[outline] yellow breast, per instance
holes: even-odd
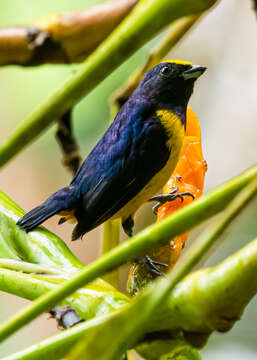
[[[180,118],[170,110],[159,110],[155,113],[159,118],[168,136],[168,139],[166,144],[170,150],[170,155],[168,160],[166,164],[146,185],[138,194],[113,216],[113,218],[121,217],[122,219],[126,219],[129,215],[133,215],[141,205],[158,192],[164,185],[168,180],[173,171],[174,170],[179,159],[179,157],[182,147],[185,134],[185,129]]]

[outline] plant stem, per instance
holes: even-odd
[[[125,60],[144,44],[152,38],[163,28],[171,22],[183,16],[189,15],[201,12],[207,9],[214,4],[217,0],[141,0],[139,4],[134,8],[130,14],[94,52],[87,59],[74,74],[23,122],[19,126],[14,132],[0,148],[0,166],[2,166],[33,140],[53,122],[69,110],[84,96],[92,90]]]
[[[180,282],[169,295],[163,304],[155,310],[154,315],[149,319],[150,325],[147,331],[170,330],[176,331],[181,330],[208,334],[213,330],[226,331],[232,327],[235,321],[239,319],[248,303],[257,292],[257,279],[256,275],[257,267],[257,239],[256,239],[214,268],[206,269],[192,273]],[[120,310],[117,312],[105,315],[88,321],[44,340],[26,349],[6,357],[1,360],[56,360],[64,357],[65,355],[75,344],[81,337],[87,334],[88,336],[95,331],[96,327],[109,321],[114,317],[123,312],[125,310]],[[159,283],[155,283],[152,287],[152,292],[158,292]],[[140,344],[138,349],[140,352]]]
[[[157,45],[151,52],[143,68],[133,73],[126,83],[121,88],[116,91],[112,97],[112,104],[111,113],[114,117],[120,108],[128,99],[139,84],[143,77],[146,72],[159,63],[163,60],[163,59],[171,50],[191,28],[198,20],[201,14],[197,14],[184,17],[175,21],[168,29],[168,34]]]
[[[115,219],[117,220],[112,220],[106,221],[103,225],[102,247],[102,249],[101,253],[104,254],[108,252],[114,248],[119,244],[120,236],[120,219]],[[117,289],[119,284],[119,274],[118,269],[117,269],[108,273],[103,276],[103,280],[107,281],[109,283]]]
[[[39,298],[30,306],[24,309],[2,325],[0,329],[0,340],[3,340],[28,323],[43,312],[49,310],[64,298],[91,281],[109,271],[144,254],[148,251],[169,242],[171,238],[184,232],[196,226],[217,213],[226,207],[229,201],[248,183],[257,176],[257,166],[254,166],[240,175],[221,185],[211,192],[205,195],[200,199],[193,202],[158,224],[152,225],[141,232],[129,241],[121,244],[106,254],[89,265],[59,288]],[[195,258],[191,258],[183,265],[183,276],[190,263]],[[177,282],[176,273],[181,271],[179,262],[172,275]]]
[[[44,266],[23,261],[19,260],[10,259],[0,258],[0,268],[4,268],[12,270],[20,271],[26,273],[43,274],[61,276],[65,276],[65,272],[55,269],[56,268],[51,268]]]
[[[13,269],[20,272],[11,271],[0,269],[1,278],[0,279],[0,290],[31,300],[33,300],[60,285],[71,276],[69,273],[39,265],[10,259],[0,259],[0,265],[8,269]],[[82,318],[87,320],[100,313],[106,312],[112,309],[116,309],[126,304],[130,300],[123,295],[117,292],[111,287],[106,286],[103,280],[99,279],[88,286],[72,294],[73,295],[62,302],[65,305],[72,305]],[[196,252],[195,262],[200,261],[210,247],[225,230],[241,209],[245,207],[254,195],[257,188],[257,179],[255,179],[245,187],[219,216],[206,229],[195,242],[187,251],[191,252],[195,248],[202,248],[201,252]],[[39,276],[30,274],[29,276],[23,272],[45,273],[44,274],[62,275],[57,277]],[[20,287],[21,282],[24,285]],[[99,302],[99,298],[103,299]]]
[[[28,24],[19,26],[0,29],[0,65],[11,65],[34,66],[47,63],[68,63],[82,61],[98,46],[127,15],[130,12],[137,2],[136,0],[117,0],[115,1],[106,1],[105,3],[77,12],[67,12],[63,13],[46,15]]]
[[[0,280],[0,290],[32,300],[55,288],[69,278],[70,278],[72,273],[76,273],[85,267],[72,253],[61,239],[49,231],[41,227],[27,234],[16,225],[17,219],[24,214],[24,211],[4,193],[0,190],[0,257],[6,257],[5,262],[10,267],[10,259],[19,260],[23,259],[23,261],[17,261],[17,270],[24,270],[24,261],[32,267],[33,271],[38,272],[37,264],[42,265],[47,271],[50,267],[55,272],[61,272],[65,274],[62,277],[36,276],[18,272],[1,270],[3,275]],[[116,290],[106,282],[99,278],[92,283],[74,293],[63,301],[63,305],[72,305],[82,319],[87,320],[118,308],[128,302],[128,298],[124,295]],[[19,284],[23,284],[22,288]]]
[[[87,320],[91,319],[98,314],[101,314],[113,311],[125,305],[129,302],[128,298],[111,287],[101,286],[105,283],[99,279],[90,284],[86,287],[79,289],[70,296],[60,301],[58,305],[72,306],[82,319]],[[61,276],[55,276],[32,274],[27,274],[20,272],[0,268],[0,290],[32,301],[52,290],[56,289],[67,281],[72,275],[65,273]]]
[[[57,130],[55,136],[62,153],[63,157],[62,162],[65,167],[70,171],[73,177],[79,168],[81,163],[81,157],[79,153],[79,149],[75,138],[73,134],[72,120],[72,111],[70,110],[60,117],[57,123]]]
[[[190,270],[192,270],[195,265],[206,256],[208,251],[220,236],[227,228],[240,211],[242,210],[257,193],[257,176],[244,188],[240,192],[229,204],[225,210],[213,221],[207,227],[191,246],[189,251],[184,254],[183,261],[186,261],[187,256],[191,256],[191,253],[194,253],[194,262]]]

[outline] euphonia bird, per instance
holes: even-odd
[[[134,214],[143,203],[147,201],[160,190],[168,180],[178,161],[184,138],[186,125],[186,111],[188,102],[193,90],[195,80],[205,71],[206,67],[178,60],[171,60],[160,63],[147,72],[137,88],[128,100],[123,104],[112,123],[103,136],[87,157],[75,175],[69,186],[61,189],[48,198],[43,204],[30,211],[16,223],[28,232],[52,216],[58,214],[62,216],[59,223],[69,220],[76,220],[77,224],[72,232],[72,241],[82,236],[86,233],[109,219],[121,218],[124,230],[130,237],[133,233]]]

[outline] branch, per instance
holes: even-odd
[[[85,59],[113,30],[129,13],[138,1],[136,0],[114,0],[79,12],[71,13],[64,13],[47,15],[27,25],[7,28],[0,28],[0,66],[13,64],[25,66],[29,66],[40,65],[46,63],[68,63],[81,61]]]
[[[257,189],[257,178],[256,178],[247,185],[247,186],[240,191],[237,195],[228,205],[225,210],[214,219],[205,229],[193,243],[190,247],[190,250],[184,254],[183,261],[189,256],[193,253],[195,253],[195,258],[193,266],[198,264],[201,260],[203,264],[203,259],[208,258],[208,252],[217,241],[220,237],[227,229],[228,227],[245,206],[247,206],[251,200],[256,195]],[[153,281],[153,280],[149,275],[148,271],[145,267],[141,267],[137,264],[133,270],[132,275],[130,280],[132,283],[133,289],[136,289],[133,294],[133,295]],[[134,272],[136,272],[136,276],[134,276]]]
[[[81,162],[81,158],[79,154],[78,146],[75,139],[73,135],[72,126],[72,115],[70,110],[63,115],[57,122],[58,126],[56,133],[56,139],[60,147],[63,154],[63,163],[66,168],[74,175],[79,167]]]
[[[149,251],[154,249],[169,242],[170,238],[180,234],[196,226],[225,208],[229,201],[248,183],[256,177],[257,173],[257,165],[242,174],[225,183],[196,201],[178,211],[160,223],[153,225],[141,232],[129,241],[121,244],[97,260],[90,264],[71,279],[57,289],[35,300],[33,304],[21,311],[0,327],[0,339],[3,340],[44,312],[55,306],[60,301],[71,294],[79,288],[94,280],[95,278],[104,274],[129,261],[133,260]],[[181,268],[180,261],[170,276],[170,286],[174,286],[188,270],[195,260],[195,256],[202,250],[197,248],[197,252],[188,257]]]
[[[212,331],[228,331],[242,315],[245,308],[254,295],[257,293],[257,279],[256,275],[257,267],[257,239],[227,259],[219,265],[213,268],[198,271],[188,276],[177,285],[162,305],[156,309],[152,315],[148,320],[147,325],[146,332],[162,330],[183,330],[188,334],[189,332],[209,336]],[[136,300],[130,305],[117,312],[102,316],[55,335],[13,355],[5,357],[3,360],[16,360],[20,359],[27,360],[47,360],[54,354],[56,360],[64,357],[68,352],[82,336],[86,336],[90,337],[101,324],[106,324],[114,318],[123,315],[128,312],[128,308],[135,305]],[[159,282],[156,282],[150,290],[153,294],[159,291]],[[148,350],[140,345],[135,350],[145,352]],[[126,324],[129,324],[131,318],[126,318]]]
[[[0,269],[0,290],[31,300],[33,300],[60,285],[71,276],[66,272],[39,265],[8,259],[0,259],[0,266],[9,269],[19,271],[16,272],[8,270]],[[120,294],[111,287],[102,286],[105,284],[99,280],[81,290],[77,290],[72,296],[62,301],[62,304],[69,307],[72,305],[81,318],[87,320],[101,313],[113,310],[125,305],[128,301],[126,297]],[[195,263],[201,259],[206,252],[217,239],[243,207],[247,205],[250,199],[253,197],[257,187],[257,179],[256,179],[244,188],[229,205],[225,211],[211,224],[197,240],[190,249],[189,253],[194,252],[194,249],[203,248],[195,258]],[[59,275],[58,278],[45,276],[47,275]],[[43,272],[44,276],[39,276],[34,274],[42,274]],[[168,312],[166,311],[167,318],[169,318]],[[201,243],[206,245],[201,247]],[[24,285],[20,287],[21,282]],[[91,293],[93,288],[94,294]]]
[[[113,311],[127,304],[129,300],[126,296],[120,293],[100,279],[99,279],[91,284],[74,292],[71,296],[63,300],[52,310],[50,312],[54,317],[58,319],[58,317],[65,321],[63,314],[60,315],[64,309],[69,309],[73,308],[73,311],[77,313],[80,318],[84,320],[88,320],[100,314]],[[0,268],[0,290],[32,301],[52,290],[56,289],[61,285],[71,278],[71,274],[62,271],[58,276],[43,275],[21,272],[24,267],[27,272],[27,263],[20,262],[15,264],[16,271],[3,268]],[[38,267],[42,270],[42,267],[34,264],[29,264],[31,269],[34,265],[36,272]],[[63,323],[59,320],[59,325],[68,328]]]
[[[257,0],[253,0],[253,8],[255,11],[257,16]]]
[[[23,273],[47,275],[64,276],[65,278],[66,273],[57,269],[44,266],[23,261],[19,261],[12,259],[0,258],[0,268],[18,271]]]
[[[22,261],[18,261],[10,259],[0,259],[0,266],[9,270],[0,269],[1,278],[0,283],[0,290],[31,300],[33,300],[60,285],[70,277],[69,273],[40,265],[33,264]],[[196,252],[194,263],[199,262],[224,231],[236,216],[249,202],[254,196],[257,190],[257,178],[249,184],[235,197],[224,211],[205,230],[189,249],[189,254]],[[70,297],[62,301],[63,305],[73,306],[76,311],[83,319],[87,320],[99,313],[108,311],[122,306],[128,302],[127,298],[120,295],[110,287],[103,287],[103,282],[98,282],[93,283],[94,295],[90,296],[91,292],[91,286],[85,287],[82,291],[78,290]],[[143,274],[139,274],[142,276],[141,282],[145,283],[149,282],[148,278],[143,279]],[[45,275],[59,275],[58,278],[52,277],[50,278]],[[108,274],[107,281],[112,279],[112,275]],[[44,276],[37,276],[43,272]],[[18,272],[8,271],[10,270],[17,270]],[[21,282],[23,286],[21,290],[20,286]],[[119,231],[119,226],[115,231]],[[100,297],[103,301],[98,301]],[[29,277],[26,273],[30,273]]]
[[[119,244],[120,238],[120,219],[117,219],[113,220],[109,220],[104,223],[103,226],[102,245],[101,254],[105,254],[106,253],[117,246]],[[119,285],[119,274],[118,269],[116,269],[111,272],[104,275],[103,279],[109,283],[117,289]]]
[[[192,27],[199,19],[200,15],[196,13],[196,15],[187,16],[175,21],[168,29],[168,33],[165,37],[153,50],[150,54],[143,68],[135,72],[128,80],[122,88],[117,90],[112,97],[111,103],[113,108],[111,112],[113,115],[117,113],[120,108],[128,99],[134,91],[139,84],[143,77],[146,72],[159,63],[163,60],[163,59],[180,40]]]
[[[141,0],[128,17],[122,23],[82,64],[76,73],[75,73],[19,126],[0,148],[0,166],[2,166],[13,157],[40,134],[52,123],[75,105],[80,99],[91,91],[113,71],[138,49],[162,30],[166,26],[173,21],[184,16],[199,13],[208,9],[217,1],[214,0]]]

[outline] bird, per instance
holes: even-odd
[[[31,231],[49,218],[56,214],[61,215],[60,224],[68,220],[77,223],[72,232],[72,241],[77,239],[109,219],[121,218],[123,229],[129,237],[133,236],[134,216],[140,206],[151,199],[166,183],[177,164],[184,140],[186,125],[186,111],[188,102],[192,93],[196,79],[204,73],[207,67],[180,60],[168,60],[160,63],[152,68],[146,73],[136,89],[126,102],[121,107],[114,120],[75,174],[70,184],[54,193],[42,204],[33,209],[18,220],[17,224],[27,232]],[[173,192],[169,198],[171,200],[184,195]],[[157,270],[149,257],[147,260],[151,268]]]

